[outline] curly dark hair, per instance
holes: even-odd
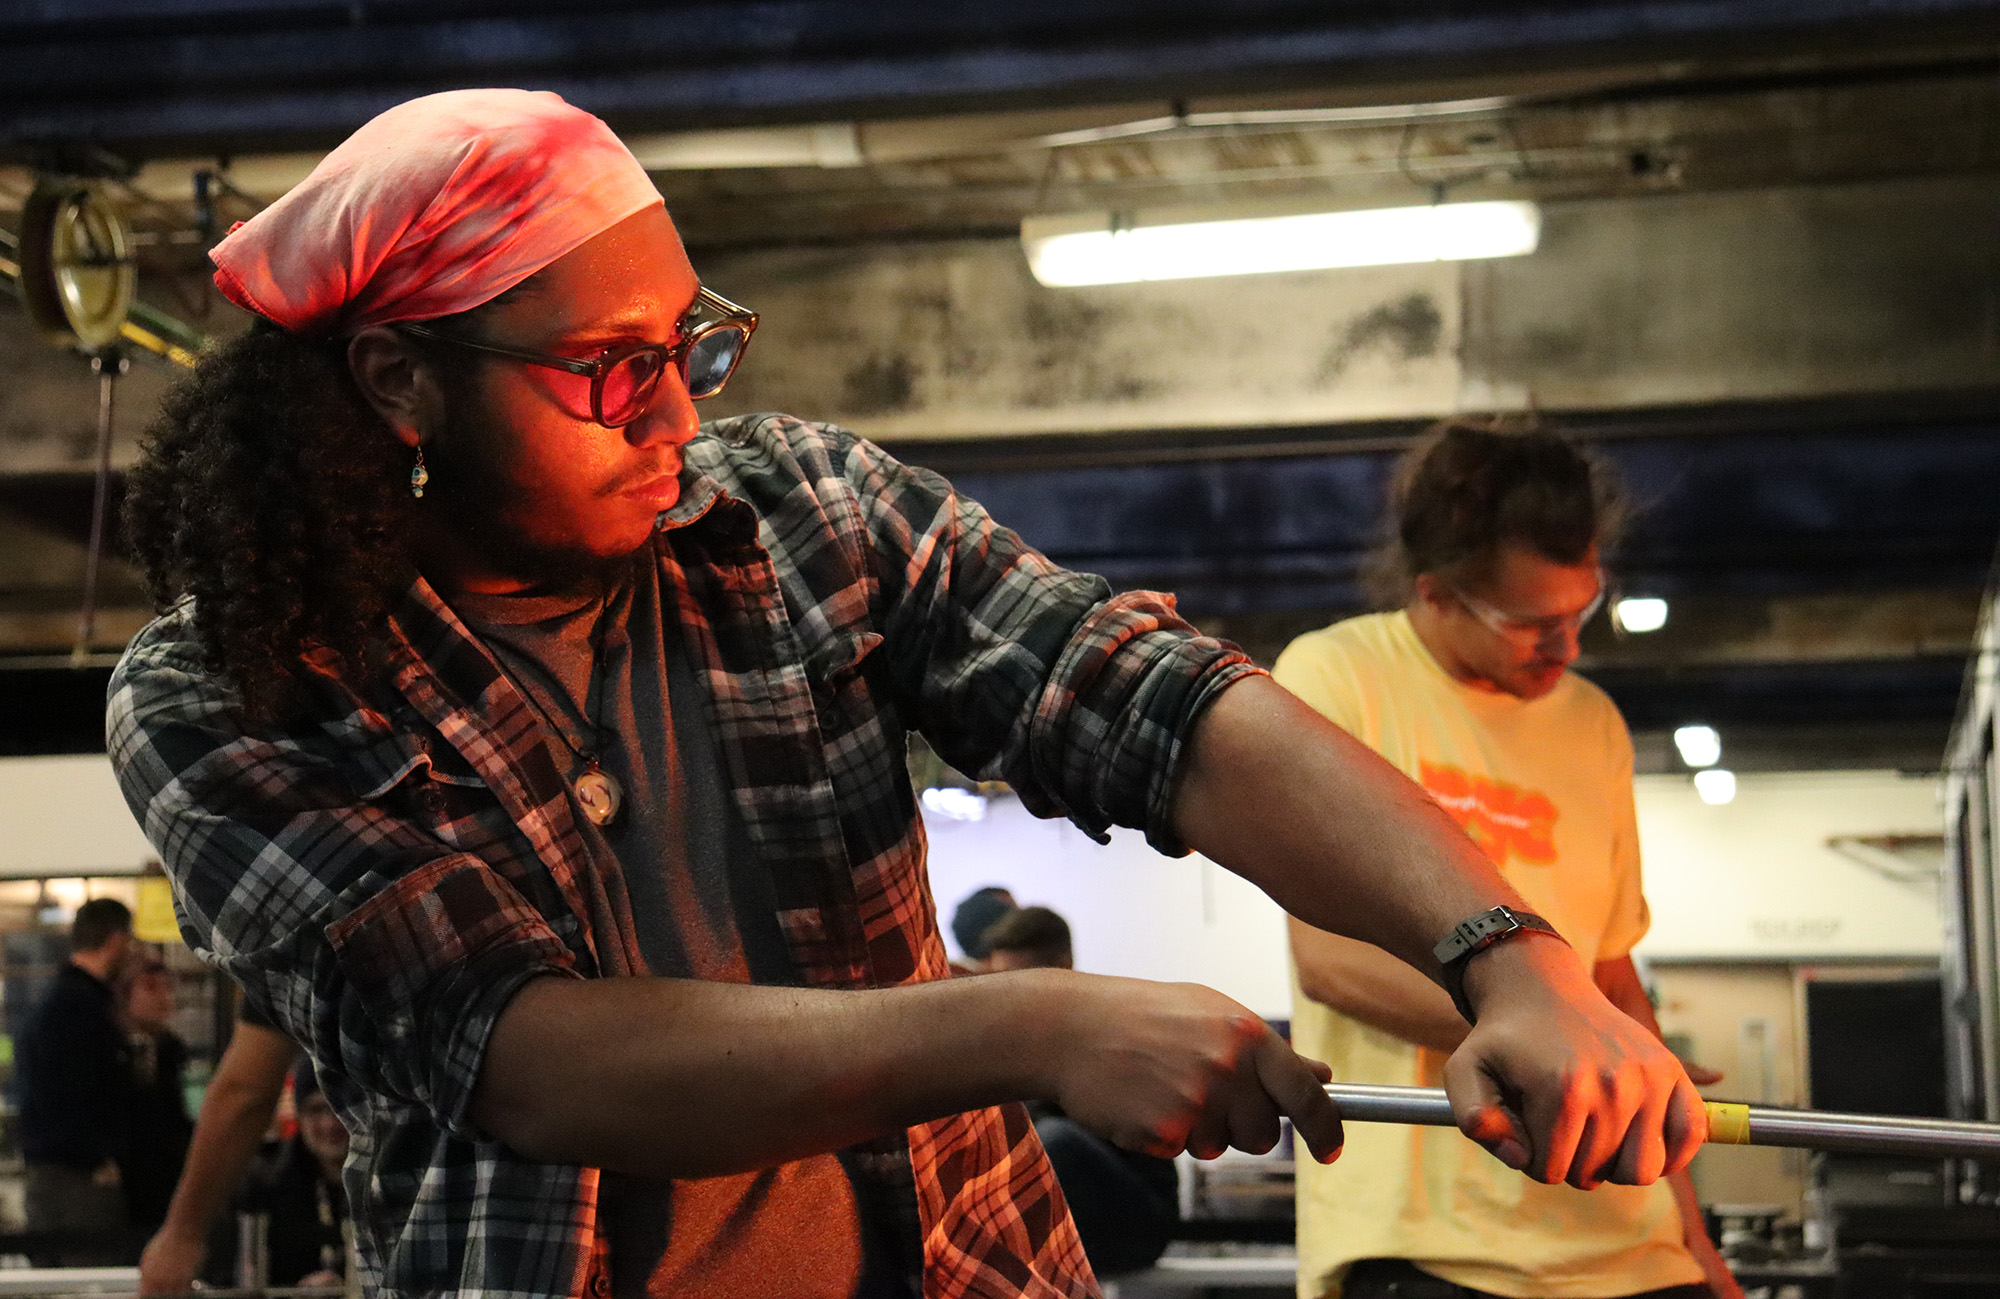
[[[1580,563],[1593,546],[1607,547],[1614,543],[1626,516],[1622,495],[1611,467],[1555,432],[1498,418],[1460,417],[1437,424],[1400,461],[1391,487],[1389,541],[1375,559],[1370,583],[1383,604],[1394,605],[1407,601],[1414,577],[1427,573],[1472,575],[1507,543],[1525,545],[1553,562]]]
[[[213,351],[169,394],[127,479],[124,526],[152,597],[162,609],[192,595],[194,625],[212,666],[236,685],[251,716],[280,715],[294,700],[299,658],[309,652],[330,651],[355,671],[373,667],[369,638],[412,571],[406,542],[414,505],[407,491],[408,451],[363,399],[348,370],[344,342],[298,337],[260,319],[244,333]]]

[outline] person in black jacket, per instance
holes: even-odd
[[[16,1055],[20,1084],[20,1139],[26,1166],[25,1207],[29,1231],[101,1237],[101,1245],[60,1248],[61,1262],[117,1260],[126,1218],[120,1183],[134,1090],[128,1044],[116,1016],[113,989],[133,947],[131,911],[115,899],[99,898],[81,905],[70,928],[72,955],[21,1036]]]

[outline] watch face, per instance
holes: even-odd
[[[40,181],[23,210],[21,241],[21,275],[26,305],[38,325],[54,337],[96,352],[117,342],[135,295],[137,277],[127,225],[118,210],[87,182],[53,177]]]

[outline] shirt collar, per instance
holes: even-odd
[[[695,464],[692,458],[684,456],[679,478],[680,496],[673,506],[659,514],[656,519],[656,531],[663,533],[673,531],[705,520],[741,537],[755,537],[756,513],[747,502],[729,492],[716,478]],[[705,429],[702,436],[716,436]]]
[[[679,477],[680,494],[674,505],[659,514],[656,521],[657,528],[662,531],[678,528],[699,520],[720,500],[732,498],[713,477],[684,459]]]

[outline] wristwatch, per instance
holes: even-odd
[[[1459,1012],[1469,1025],[1476,1020],[1464,990],[1465,969],[1472,956],[1497,942],[1524,932],[1542,933],[1562,940],[1560,933],[1548,922],[1538,915],[1500,904],[1457,924],[1433,950],[1441,966],[1445,986]]]

